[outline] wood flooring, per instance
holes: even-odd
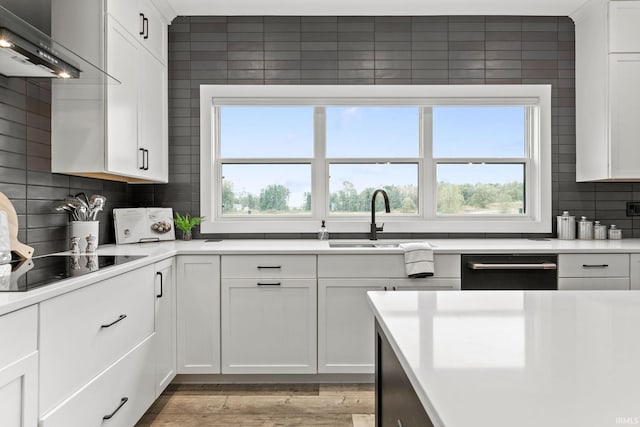
[[[257,427],[374,427],[374,384],[262,384],[256,385],[238,384],[210,385],[170,385],[140,420],[136,427],[158,426]]]

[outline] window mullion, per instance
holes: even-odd
[[[422,214],[424,218],[431,218],[435,217],[436,208],[435,205],[436,201],[435,162],[433,158],[433,113],[431,107],[423,107],[423,112],[421,116],[421,135],[422,139],[421,150],[422,150],[421,157],[423,160],[421,182],[421,188],[420,192],[421,198]]]
[[[328,218],[328,199],[329,185],[328,166],[326,160],[326,109],[323,107],[314,107],[314,158],[312,164],[312,217],[318,220]]]

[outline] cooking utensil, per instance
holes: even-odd
[[[14,252],[23,259],[31,258],[34,252],[33,248],[18,241],[18,222],[16,210],[10,200],[0,191],[0,210],[5,211],[7,215],[9,227],[9,236],[12,252]]]

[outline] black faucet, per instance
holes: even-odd
[[[388,196],[385,190],[381,189],[376,189],[373,193],[371,201],[371,211],[370,240],[377,240],[377,231],[383,231],[384,223],[379,227],[377,227],[375,219],[375,203],[376,197],[380,192],[384,199],[385,209],[386,213],[390,213],[389,201]]]

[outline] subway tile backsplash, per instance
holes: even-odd
[[[621,226],[625,237],[640,237],[640,219],[626,217],[625,201],[640,200],[640,183],[575,183],[575,114],[574,25],[569,17],[458,16],[374,17],[252,17],[177,17],[169,28],[169,120],[170,182],[164,185],[132,185],[50,174],[50,83],[46,80],[30,80],[0,77],[0,187],[15,203],[21,222],[20,236],[41,254],[66,249],[66,217],[53,211],[55,204],[66,195],[81,191],[104,193],[108,198],[108,207],[165,205],[181,212],[199,213],[199,84],[508,84],[547,83],[553,86],[552,136],[553,216],[567,210]],[[314,233],[240,235],[226,234],[201,236],[213,238],[316,238]],[[101,243],[114,241],[110,211],[102,215]],[[392,237],[424,238],[469,237],[451,233],[426,234],[413,233]],[[544,235],[512,234],[474,234],[473,237],[539,237]],[[365,235],[347,233],[334,237],[357,238]]]

